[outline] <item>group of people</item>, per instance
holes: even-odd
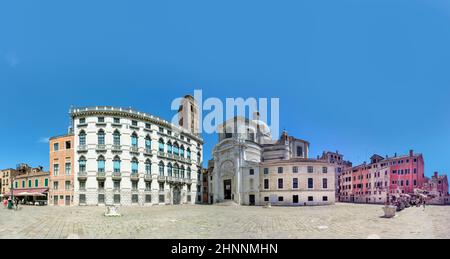
[[[3,201],[3,205],[5,209],[11,209],[18,210],[19,208],[19,199],[17,199],[17,198],[13,200],[14,199],[9,198],[8,199],[4,199]]]

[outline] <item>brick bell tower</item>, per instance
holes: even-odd
[[[190,95],[186,95],[181,102],[178,112],[178,117],[179,121],[178,122],[180,127],[184,128],[189,131],[193,134],[195,135],[199,135],[199,128],[200,124],[199,119],[199,108],[197,103],[194,97]]]

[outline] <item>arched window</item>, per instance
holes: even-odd
[[[102,156],[100,156],[97,161],[98,163],[98,172],[105,172],[105,158]]]
[[[98,132],[98,145],[105,145],[105,134],[104,130],[100,129]]]
[[[175,164],[174,167],[174,176],[177,178],[179,178],[179,168],[178,164]]]
[[[198,163],[202,163],[201,162],[202,157],[201,159],[201,153],[199,152],[198,151],[197,156]]]
[[[120,157],[116,156],[115,158],[114,156],[113,165],[113,169],[115,173],[119,173],[121,170],[121,162]]]
[[[85,131],[81,131],[79,134],[79,145],[81,146],[85,146],[86,144],[86,135]]]
[[[83,155],[81,158],[80,156],[79,163],[79,172],[83,172],[82,173],[86,172],[86,159]]]
[[[187,158],[190,159],[191,159],[191,152],[190,148],[187,148]]]
[[[117,129],[113,134],[113,145],[119,146],[120,145],[121,145],[120,135],[121,137],[121,135],[119,131]]]
[[[170,155],[171,154],[173,153],[173,147],[170,141],[168,141],[167,146],[167,151]]]
[[[180,156],[183,157],[184,157],[185,151],[183,144],[180,148]]]
[[[191,170],[189,166],[187,169],[187,178],[190,179],[191,179]]]
[[[185,170],[184,166],[181,166],[180,171],[180,178],[185,178]]]
[[[138,160],[135,158],[133,158],[131,163],[132,171],[133,174],[137,174],[138,172]]]
[[[167,166],[167,172],[169,177],[171,177],[172,176],[173,168],[171,163],[170,162]]]
[[[147,136],[145,139],[145,149],[147,150],[151,150],[151,140],[150,136]]]
[[[159,174],[160,176],[164,176],[164,172],[165,166],[163,162],[161,161],[159,164]]]
[[[131,136],[131,143],[132,147],[137,148],[138,146],[138,137],[136,133],[133,133]]]
[[[148,175],[152,174],[151,173],[151,162],[150,160],[146,160],[145,165],[145,173]]]
[[[179,154],[179,147],[177,143],[174,143],[173,153],[178,156]]]
[[[159,150],[160,152],[164,152],[164,144],[165,144],[163,139],[161,139],[163,138],[159,139]]]

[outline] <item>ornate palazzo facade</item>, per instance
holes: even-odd
[[[200,180],[203,146],[203,140],[197,135],[186,129],[173,125],[166,121],[154,116],[134,110],[114,107],[92,107],[88,108],[75,108],[71,110],[72,128],[74,139],[74,195],[73,204],[78,205],[133,205],[146,206],[156,204],[194,204],[200,198],[198,193]]]

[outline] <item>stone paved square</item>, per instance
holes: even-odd
[[[213,206],[205,205],[137,207],[123,207],[119,209],[123,216],[119,218],[107,218],[103,216],[105,207],[23,207],[18,211],[0,209],[0,238],[27,239],[41,238],[45,239],[52,238],[69,239],[74,238],[117,238],[132,239],[151,238],[188,239],[211,238],[226,239],[273,239],[347,238],[450,238],[450,207],[428,206],[425,211],[421,208],[410,208],[400,212],[396,218],[390,219],[382,218],[382,205],[338,204],[334,206],[314,207],[274,207],[266,209],[261,207]]]

